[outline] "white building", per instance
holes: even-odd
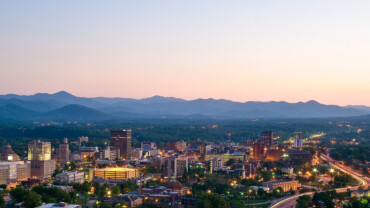
[[[61,183],[83,183],[84,181],[84,172],[81,172],[69,171],[67,172],[61,173],[57,175],[56,176],[56,181],[60,182]]]
[[[295,132],[294,135],[294,147],[297,148],[302,148],[303,146],[303,138],[302,134],[303,136],[302,132]]]

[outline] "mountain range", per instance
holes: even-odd
[[[253,101],[245,102],[237,102],[221,99],[204,99],[186,100],[178,98],[170,97],[155,96],[143,99],[98,97],[94,98],[78,97],[63,91],[54,94],[40,93],[32,95],[20,95],[14,94],[0,95],[0,119],[5,120],[7,119],[33,121],[38,120],[57,120],[80,121],[89,121],[139,119],[171,118],[192,119],[241,119],[264,118],[312,118],[335,117],[345,117],[365,115],[370,114],[370,107],[364,106],[348,106],[326,105],[313,101],[293,103],[283,102],[257,102]]]

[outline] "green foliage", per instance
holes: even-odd
[[[242,179],[241,182],[242,185],[249,186],[261,186],[261,183],[254,179]]]
[[[230,166],[232,164],[236,162],[236,160],[232,158],[231,158],[226,162],[226,166]]]
[[[112,206],[106,202],[103,201],[99,203],[97,207],[98,208],[112,208]]]
[[[32,188],[32,192],[36,193],[42,196],[42,201],[48,203],[53,203],[63,201],[63,202],[72,203],[73,201],[71,197],[68,193],[61,190],[55,187],[49,187],[41,185],[39,185]]]
[[[5,205],[5,201],[2,195],[0,195],[0,206],[1,208],[5,208],[6,206]]]
[[[114,186],[111,190],[112,196],[116,196],[120,194],[121,192],[121,187],[118,185]]]
[[[370,146],[367,142],[363,144],[359,145],[336,145],[334,149],[330,151],[330,156],[335,159],[340,161],[344,160],[348,160],[351,161],[354,159],[360,160],[361,162],[365,162],[370,160]]]
[[[54,179],[56,175],[63,172],[61,168],[60,170],[60,167],[56,167],[56,168],[53,174],[52,175],[52,176]]]
[[[76,191],[79,193],[85,193],[89,192],[91,188],[89,183],[87,181],[83,181],[85,182],[81,184],[82,183],[74,183],[70,184],[74,189]]]
[[[200,202],[198,207],[201,208],[230,208],[230,204],[222,197],[218,194],[205,194],[207,195],[203,195],[202,199],[201,197],[201,202]]]
[[[349,185],[353,185],[357,183],[356,180],[349,175],[347,174],[341,174],[339,175],[335,175],[334,178],[334,186],[337,187],[344,187],[349,184]]]
[[[143,187],[156,186],[160,186],[164,184],[164,183],[159,180],[148,180],[143,186]]]
[[[17,202],[21,202],[24,201],[24,197],[28,194],[28,191],[23,188],[25,187],[21,186],[18,186],[14,188],[10,191],[10,194],[11,198]]]
[[[306,195],[299,197],[297,200],[297,206],[295,207],[300,208],[308,208],[309,206],[312,202],[312,198],[308,195]]]
[[[42,205],[41,200],[41,196],[33,191],[30,191],[24,198],[24,202],[23,206],[26,208],[32,208]]]
[[[131,181],[126,181],[124,182],[119,184],[121,192],[122,193],[127,193],[135,190],[138,189],[138,186],[136,185],[137,184]]]
[[[327,208],[334,208],[334,204],[333,200],[336,196],[337,198],[337,193],[334,191],[327,191],[325,192],[315,193],[312,199],[312,201],[316,206],[320,206],[320,202],[323,202]]]
[[[284,192],[282,188],[280,187],[273,189],[272,193],[274,197],[278,198],[279,197],[283,196],[284,194]]]
[[[263,179],[263,181],[270,181],[271,180],[273,175],[271,171],[262,171],[261,170],[260,175]]]

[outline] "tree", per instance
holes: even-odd
[[[101,203],[98,203],[100,204],[96,207],[101,208],[111,208],[111,205],[106,202],[102,201]]]
[[[333,200],[334,196],[335,193],[330,191],[326,191],[326,192],[315,193],[312,199],[312,201],[316,206],[320,206],[322,201],[323,202],[324,202],[327,208],[334,208],[334,204]]]
[[[62,168],[61,170],[60,167],[57,167],[52,175],[52,176],[54,179],[56,175],[63,172]]]
[[[32,208],[42,205],[41,200],[41,196],[38,194],[32,191],[30,191],[24,198],[24,202],[23,206],[26,208]]]
[[[284,193],[283,189],[280,187],[273,189],[273,193],[272,191],[273,196],[278,197],[282,196]]]
[[[16,187],[10,191],[10,195],[12,199],[13,199],[17,202],[21,202],[23,201],[25,196],[27,195],[28,191],[23,188],[25,187],[21,186],[18,186]]]
[[[231,158],[226,162],[227,167],[228,166],[229,166],[234,163],[235,163],[235,159]]]
[[[270,181],[272,177],[272,172],[270,171],[261,171],[261,173],[260,174],[263,179],[263,181]]]
[[[2,195],[0,195],[0,206],[1,208],[5,208],[6,206],[5,205],[5,201]]]
[[[297,208],[308,208],[309,206],[312,202],[312,198],[308,195],[306,195],[299,197],[297,200]]]
[[[258,188],[257,193],[258,196],[262,196],[266,194],[265,190],[262,188]]]
[[[119,195],[120,193],[120,189],[119,185],[117,185],[113,187],[111,191],[112,195],[115,196]]]
[[[210,203],[212,208],[230,208],[230,204],[225,200],[226,199],[222,197],[218,194],[209,194],[205,195],[205,200],[208,200]]]

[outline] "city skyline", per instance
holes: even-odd
[[[368,23],[370,15],[366,9],[370,2],[328,1],[301,2],[291,1],[268,1],[264,2],[242,1],[223,2],[219,1],[197,1],[119,2],[109,3],[94,1],[65,1],[61,2],[23,1],[2,1],[0,7],[1,46],[0,51],[0,94],[32,94],[40,92],[54,93],[63,90],[79,96],[88,97],[118,97],[143,98],[157,95],[187,99],[207,98],[226,99],[242,102],[249,101],[281,101],[294,102],[315,100],[321,103],[341,105],[370,105],[370,84],[370,64],[367,57],[370,46],[370,27]]]

